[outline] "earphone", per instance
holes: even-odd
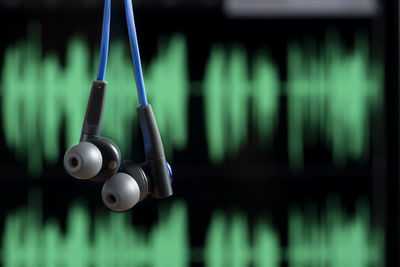
[[[125,211],[131,208],[150,194],[155,198],[167,198],[173,194],[171,185],[172,171],[166,160],[161,139],[151,106],[147,102],[144,84],[131,0],[125,0],[125,6],[131,52],[140,105],[137,109],[139,122],[144,143],[145,159],[144,163],[136,163],[132,161],[121,161],[121,155],[118,146],[111,140],[100,136],[104,108],[107,83],[104,80],[107,61],[109,41],[111,5],[111,0],[105,0],[102,36],[99,65],[97,80],[93,82],[81,133],[80,142],[67,150],[64,157],[64,167],[70,175],[78,179],[90,179],[94,181],[105,181],[102,191],[102,200],[107,207],[114,211]]]

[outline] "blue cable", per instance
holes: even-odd
[[[111,10],[111,0],[105,0],[104,9],[103,19],[102,32],[101,46],[100,51],[99,66],[98,71],[97,80],[102,81],[104,81],[107,63],[108,54],[109,46],[110,24]]]
[[[125,7],[127,24],[131,51],[132,61],[133,62],[135,78],[138,91],[139,101],[141,106],[146,106],[148,105],[145,88],[141,64],[138,44],[135,24],[134,19],[132,4],[131,0],[125,0]]]

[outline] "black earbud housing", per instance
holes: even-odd
[[[96,146],[100,150],[102,157],[102,165],[101,169],[98,174],[90,179],[98,182],[104,181],[113,175],[117,172],[121,162],[121,154],[119,149],[117,145],[111,140],[107,138],[102,137],[94,137],[89,139],[88,141]]]
[[[146,198],[151,191],[151,185],[148,176],[140,164],[134,162],[129,160],[125,160],[121,165],[120,172],[125,173],[131,176],[137,183],[140,189],[140,201]]]

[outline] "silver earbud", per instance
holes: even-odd
[[[140,164],[127,160],[122,163],[120,167],[120,171],[112,176],[104,183],[102,191],[102,198],[105,205],[110,209],[114,211],[124,211],[129,209],[147,197],[150,192],[150,181],[143,168]]]
[[[114,211],[125,211],[130,209],[139,202],[141,193],[140,194],[140,189],[138,184],[132,177],[125,173],[117,173],[107,180],[103,186],[102,193],[102,198],[105,205],[110,209]]]
[[[100,151],[94,144],[87,142],[80,142],[80,143],[69,148],[65,154],[64,159],[64,166],[67,172],[72,176],[78,179],[89,179],[97,175],[101,169],[103,162],[102,155]]]

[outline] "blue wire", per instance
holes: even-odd
[[[97,80],[102,81],[104,81],[107,63],[108,54],[109,46],[110,24],[111,10],[111,0],[105,0],[104,9],[103,19],[102,32],[101,47],[100,51],[99,66],[98,71]]]
[[[132,4],[131,0],[125,0],[125,6],[127,23],[131,52],[132,60],[134,68],[135,78],[138,91],[139,101],[141,106],[146,106],[148,105],[145,88],[141,64],[138,44],[135,24],[134,19]]]

